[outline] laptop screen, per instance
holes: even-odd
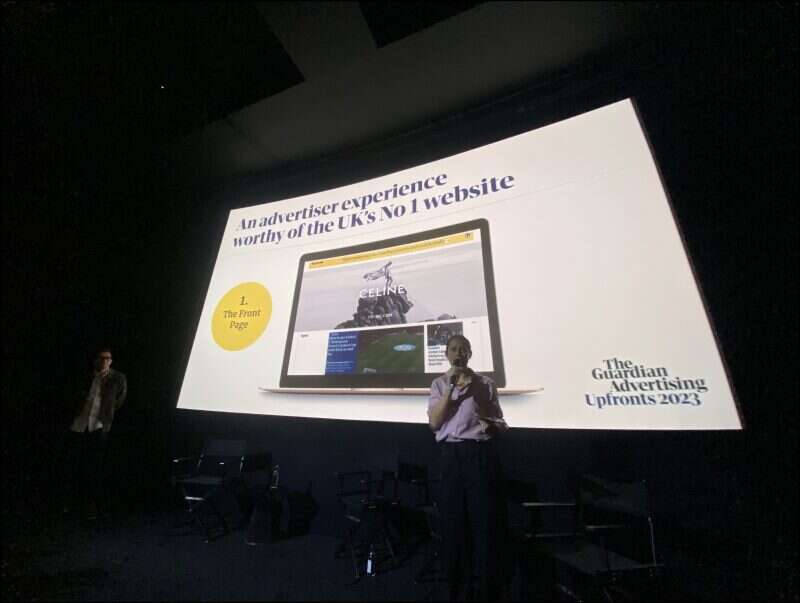
[[[281,380],[281,387],[322,387],[379,388],[428,387],[434,377],[450,368],[445,353],[447,338],[460,333],[470,340],[473,352],[470,365],[474,370],[490,376],[502,387],[504,382],[491,261],[488,223],[483,219],[353,247],[306,254],[300,260]]]

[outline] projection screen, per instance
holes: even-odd
[[[473,343],[472,368],[497,380],[505,416],[511,427],[602,429],[741,429],[740,417],[717,343],[656,166],[632,102],[625,100],[551,125],[443,159],[348,186],[231,211],[215,263],[180,392],[177,408],[268,415],[426,424],[427,390],[433,377],[447,370],[443,344],[452,333],[464,333]]]

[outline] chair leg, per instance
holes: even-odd
[[[436,539],[432,539],[433,541],[432,548],[427,554],[419,571],[415,575],[414,580],[415,584],[422,584],[427,574],[433,571],[435,565],[438,561],[440,556],[440,544]]]
[[[344,531],[344,547],[340,546],[337,550],[337,556],[341,555],[345,546],[348,550],[351,558],[355,580],[359,580],[365,574],[360,570],[365,569],[363,565],[369,557],[371,552],[376,553],[376,549],[384,548],[388,551],[393,567],[397,567],[399,563],[391,537],[387,528],[385,516],[372,512],[361,519],[357,525]],[[377,559],[373,558],[371,563],[380,563]],[[370,571],[375,572],[374,565]]]
[[[215,505],[211,502],[209,502],[210,505],[221,525],[223,530],[223,534],[226,534],[231,530],[224,516]]]
[[[212,531],[204,517],[204,502],[202,501],[193,507],[191,511],[197,522],[203,530],[205,534],[205,543],[210,543],[212,540]]]
[[[355,533],[358,529],[358,525],[354,528],[347,528],[345,532],[345,545],[349,552],[351,557],[354,572],[355,580],[359,580],[361,576],[360,574],[354,538]]]
[[[384,534],[384,540],[386,545],[388,549],[394,566],[397,566],[398,564],[397,558],[394,551],[394,548],[388,535],[389,534]]]
[[[389,552],[393,567],[397,567],[398,562],[390,536],[387,516],[385,514],[381,514],[379,521],[379,535]]]
[[[193,509],[196,518],[205,532],[206,536],[205,543],[210,543],[229,532],[229,527],[224,517],[213,502],[205,498],[197,504]],[[221,528],[221,532],[215,536],[213,531],[215,526],[209,524],[204,518],[204,510],[209,509],[211,513],[216,519],[217,523],[216,527]]]
[[[383,512],[379,512],[370,516],[369,528],[365,545],[369,554],[370,551],[374,553],[373,563],[383,563],[386,559],[378,560],[376,548],[385,548],[388,552],[393,568],[399,565],[390,534],[388,529],[386,516]],[[377,569],[373,566],[372,572],[377,574]]]

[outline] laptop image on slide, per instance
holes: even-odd
[[[428,394],[432,380],[450,368],[444,352],[448,337],[460,333],[470,340],[473,353],[469,367],[495,380],[501,394],[535,392],[542,388],[505,389],[506,380],[498,321],[488,221],[481,219],[355,246],[305,254],[300,257],[281,373],[278,387],[261,387],[262,391],[328,394]]]

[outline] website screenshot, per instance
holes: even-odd
[[[477,371],[494,371],[480,229],[476,229],[424,240],[306,262],[303,269],[288,370],[289,375],[375,374],[442,373],[449,368],[445,353],[445,343],[452,334],[463,334],[472,342],[473,354],[470,365]]]

